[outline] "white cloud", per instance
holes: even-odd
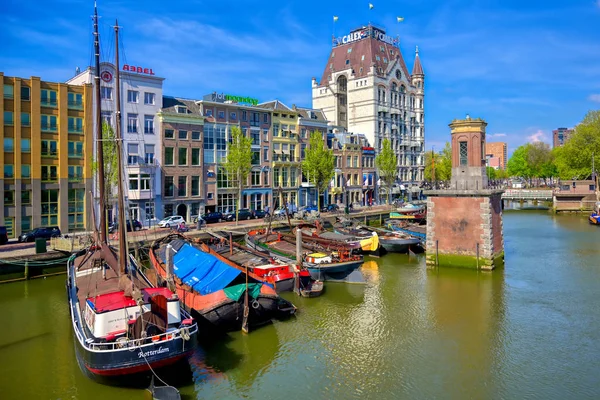
[[[505,133],[495,133],[493,134],[489,134],[486,136],[491,137],[505,137],[508,135]]]
[[[588,100],[591,101],[596,102],[600,102],[600,94],[592,94],[588,96]],[[600,8],[600,0],[598,0],[599,6]]]
[[[537,130],[537,131],[527,137],[528,142],[532,142],[530,143],[537,142],[544,142],[547,137],[544,131],[540,129]]]

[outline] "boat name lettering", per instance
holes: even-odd
[[[138,354],[138,358],[152,356],[164,353],[169,352],[169,348],[165,348],[161,346],[159,349],[155,350],[150,350],[145,352],[141,351]]]

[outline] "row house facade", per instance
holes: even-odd
[[[231,212],[237,208],[238,185],[233,178],[228,175],[222,165],[226,161],[227,153],[227,146],[231,137],[231,127],[238,126],[246,136],[252,138],[252,165],[250,173],[242,191],[242,208],[249,208],[253,210],[264,209],[267,205],[271,205],[273,193],[271,182],[271,130],[272,116],[270,110],[253,104],[257,103],[256,99],[236,97],[222,94],[212,93],[197,102],[200,112],[204,117],[203,144],[203,160],[207,179],[211,184],[216,182],[216,190],[207,194],[213,196],[216,201],[207,203],[207,211]]]
[[[2,192],[0,199],[0,224],[6,227],[9,239],[40,226],[58,226],[63,233],[90,230],[92,226],[86,194],[92,189],[92,120],[89,116],[92,105],[92,89],[90,85],[75,86],[59,83],[43,81],[39,77],[23,78],[5,76],[0,72],[1,91],[0,96],[0,136],[4,146],[0,153],[0,161],[3,171],[0,177],[0,188]]]
[[[127,197],[128,213],[132,218],[137,219],[147,225],[154,219],[163,217],[162,210],[162,149],[160,120],[156,116],[162,107],[164,78],[156,76],[151,69],[137,69],[126,64],[120,67],[121,130],[123,139],[123,158],[126,162],[125,174],[128,178],[124,188]],[[114,129],[116,125],[116,74],[115,65],[103,61],[100,65],[101,113],[103,121]],[[95,68],[90,67],[67,81],[68,84],[77,85],[89,84],[94,86]],[[116,215],[116,188],[112,188],[112,199],[109,199],[109,221]],[[95,118],[95,106],[89,114],[91,118]],[[94,126],[94,138],[100,137]],[[137,179],[136,183],[128,182]],[[139,70],[147,72],[134,72]],[[96,199],[99,194],[95,192]]]
[[[362,145],[359,135],[348,133],[333,133],[331,140],[331,146],[335,160],[335,175],[332,181],[330,193],[330,203],[340,203],[344,204],[359,203],[363,203],[363,190]]]
[[[165,96],[163,100],[163,107],[157,115],[162,129],[161,136],[162,148],[163,216],[180,215],[190,222],[193,217],[204,213],[207,206],[216,206],[214,195],[216,191],[216,178],[210,173],[208,168],[204,168],[203,137],[204,119],[196,102],[192,100],[174,98]],[[136,186],[136,176],[129,176],[130,190],[144,189]]]

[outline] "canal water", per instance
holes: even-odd
[[[543,211],[506,211],[504,217],[506,268],[489,273],[454,269],[427,270],[422,257],[391,255],[367,260],[363,270],[369,282],[365,285],[329,284],[321,298],[305,299],[289,296],[301,310],[295,318],[260,328],[249,335],[234,333],[206,344],[191,357],[191,372],[179,388],[186,399],[283,399],[341,399],[364,398],[389,399],[484,399],[587,399],[600,399],[600,245],[600,228],[588,225],[583,216],[555,216]],[[0,334],[0,399],[149,399],[144,390],[107,387],[94,383],[83,376],[76,363],[64,287],[64,276],[0,286],[1,329]]]

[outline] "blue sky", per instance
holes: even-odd
[[[600,0],[552,1],[434,1],[404,2],[371,0],[375,8],[369,12],[368,1],[292,1],[288,2],[258,1],[185,1],[172,4],[154,0],[136,1],[98,1],[104,55],[113,57],[111,27],[116,17],[122,27],[123,62],[152,68],[157,75],[165,77],[164,94],[193,98],[215,91],[254,97],[262,101],[278,98],[287,104],[311,106],[311,76],[321,77],[330,50],[334,15],[340,16],[334,30],[337,36],[369,21],[386,28],[390,35],[399,34],[405,61],[411,70],[417,44],[426,76],[426,126],[427,148],[441,148],[449,138],[447,123],[468,113],[473,117],[482,117],[488,121],[488,141],[508,141],[510,153],[517,145],[536,140],[551,142],[551,130],[561,126],[572,127],[580,121],[588,110],[600,108]],[[74,74],[75,67],[86,68],[92,61],[92,19],[93,1],[61,0],[36,1],[4,0],[0,20],[0,72],[21,77],[38,76],[45,80],[64,81]],[[406,19],[398,25],[395,16],[402,16]]]

